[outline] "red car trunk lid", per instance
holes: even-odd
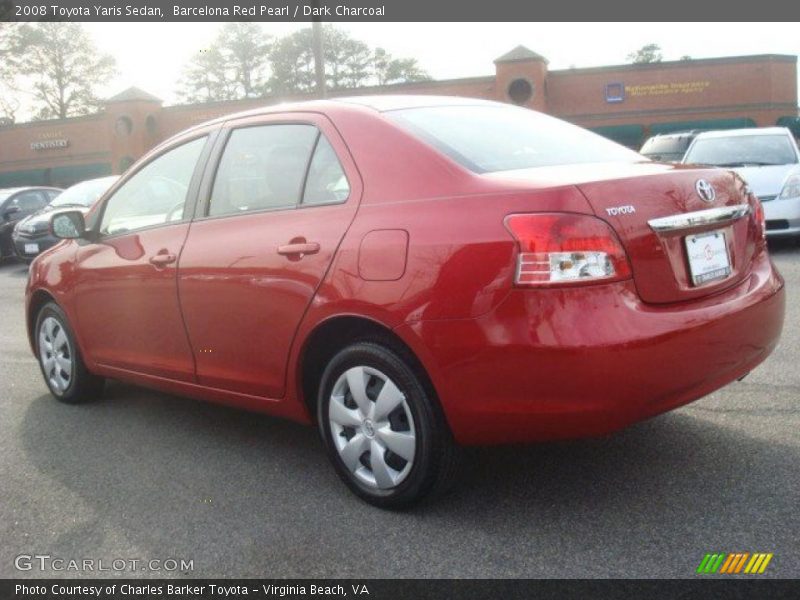
[[[761,234],[754,216],[755,200],[747,191],[744,182],[731,172],[711,169],[676,168],[660,172],[649,171],[642,175],[578,183],[578,187],[586,197],[596,214],[614,228],[628,253],[636,286],[641,298],[648,303],[668,303],[702,297],[734,285],[748,275],[754,253],[761,240]],[[689,248],[691,244],[696,276],[703,267],[704,249],[709,261],[724,261],[722,237],[716,236],[699,236],[705,233],[723,233],[730,271],[727,276],[699,283],[692,275]]]

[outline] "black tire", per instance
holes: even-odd
[[[433,392],[407,352],[386,342],[369,340],[353,343],[342,350],[330,361],[321,378],[317,402],[317,418],[319,431],[330,459],[340,477],[357,496],[375,506],[387,509],[405,508],[437,496],[449,489],[456,478],[460,453]],[[404,402],[382,420],[383,426],[377,421],[367,427],[364,423],[350,427],[341,427],[331,421],[329,413],[334,386],[339,391],[344,386],[349,389],[343,394],[337,393],[343,406],[352,409],[350,415],[363,415],[355,401],[346,381],[348,371],[364,367],[367,384],[364,391],[373,407],[386,382],[380,378],[386,376],[400,392]],[[383,448],[381,463],[392,466],[390,473],[398,478],[396,485],[377,487],[377,477],[371,469],[371,449],[360,453],[356,469],[362,474],[361,478],[346,465],[336,444],[348,444],[357,434],[366,442],[376,441],[379,445],[368,448]],[[393,430],[387,433],[411,433],[415,450],[411,461],[407,461],[381,442],[387,427]],[[365,483],[363,476],[374,477],[375,483]]]
[[[73,332],[66,316],[62,309],[53,302],[48,302],[40,310],[37,316],[34,332],[37,359],[45,381],[50,391],[57,400],[71,404],[76,404],[98,399],[102,394],[104,383],[104,379],[89,372],[84,363]],[[70,361],[72,366],[68,378],[64,378],[59,375],[57,379],[52,366],[48,374],[45,364],[45,357],[53,354],[56,350],[42,352],[42,328],[53,323],[49,320],[55,320],[58,326],[54,330],[56,338],[62,331],[66,339],[66,343],[60,345],[59,351]],[[53,381],[66,382],[62,389]]]

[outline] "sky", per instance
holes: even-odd
[[[372,46],[382,46],[396,57],[413,57],[435,79],[493,75],[493,60],[520,44],[548,58],[550,68],[586,67],[625,63],[628,54],[648,43],[655,43],[661,46],[665,60],[676,60],[686,54],[694,58],[770,53],[799,55],[800,38],[797,34],[797,25],[789,23],[402,23],[338,23],[339,27]],[[217,23],[85,23],[98,49],[117,58],[118,75],[100,91],[102,96],[111,96],[131,86],[136,86],[161,98],[166,105],[176,103],[175,87],[185,65],[195,54],[210,44],[221,24]],[[293,23],[261,23],[265,31],[277,37],[309,25]]]

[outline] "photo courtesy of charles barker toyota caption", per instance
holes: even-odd
[[[53,234],[67,240],[33,260],[26,293],[29,339],[51,393],[63,402],[82,402],[101,396],[105,377],[315,423],[335,469],[356,495],[380,507],[402,507],[448,487],[457,472],[458,445],[528,442],[603,434],[690,402],[744,376],[766,358],[778,341],[784,316],[783,281],[768,258],[763,207],[744,181],[730,170],[657,164],[596,134],[525,108],[456,97],[386,95],[293,103],[234,114],[190,128],[156,147],[116,182],[85,219],[84,211],[61,211],[51,218]],[[702,361],[696,358],[711,344],[716,352]]]

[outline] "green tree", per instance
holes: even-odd
[[[201,51],[186,67],[178,90],[179,97],[188,102],[198,102],[219,101],[262,96],[265,90],[272,38],[264,32],[260,25],[248,22],[237,22],[223,25],[210,47]]]
[[[638,64],[662,62],[663,57],[660,46],[652,43],[644,46],[632,53],[628,54],[627,59],[632,62]]]
[[[271,58],[272,76],[269,85],[270,91],[277,93],[285,93],[308,92],[315,88],[314,59],[312,47],[312,28],[305,28],[292,33],[280,39],[275,43]],[[326,63],[326,73],[330,67]]]
[[[16,113],[20,106],[15,72],[11,66],[11,46],[13,35],[13,28],[14,24],[0,22],[0,125],[12,123],[15,121]]]
[[[272,37],[265,33],[259,24],[247,22],[227,23],[222,29],[217,41],[221,53],[231,72],[231,77],[237,89],[237,95],[244,97],[251,97],[263,95],[271,50]]]
[[[63,118],[94,112],[98,107],[97,87],[107,82],[114,73],[114,60],[111,56],[99,53],[80,23],[70,22],[60,23],[50,22],[24,23],[14,29],[9,42],[6,67],[20,80],[24,90],[32,95],[35,117],[40,119]]]
[[[360,87],[374,83],[381,84],[425,80],[430,78],[419,66],[415,59],[394,59],[382,48],[372,49],[365,43],[352,37],[346,32],[326,24],[323,28],[324,36],[323,50],[325,65],[326,88],[332,90]],[[311,27],[297,31],[277,41],[272,54],[272,75],[269,88],[276,93],[302,93],[315,91],[314,64]]]
[[[347,33],[332,26],[323,27],[324,34],[323,49],[325,58],[326,86],[331,90],[359,87],[367,83],[371,75],[372,52],[367,44],[353,38]]]
[[[181,100],[189,103],[223,101],[232,100],[237,97],[234,83],[230,77],[228,65],[219,47],[213,46],[205,50],[201,50],[185,69],[180,84],[178,95]]]
[[[430,80],[430,76],[418,65],[418,60],[410,58],[400,59],[395,59],[384,49],[379,47],[375,49],[373,56],[373,67],[377,85],[383,85],[404,82],[423,81]]]

